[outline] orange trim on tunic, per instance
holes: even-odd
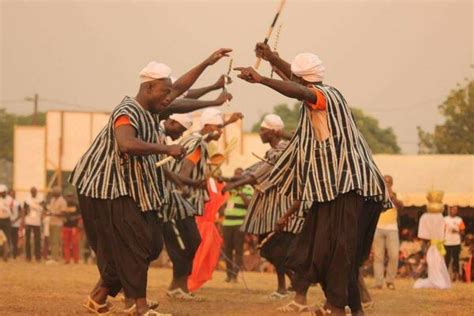
[[[313,86],[309,86],[308,88],[313,92],[316,97],[316,103],[313,104],[309,102],[307,102],[307,104],[311,109],[312,110],[316,110],[323,111],[327,108],[325,95],[318,89]]]

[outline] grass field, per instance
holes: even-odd
[[[0,315],[79,315],[86,314],[81,305],[98,276],[95,265],[66,265],[62,264],[52,265],[25,262],[21,260],[16,262],[0,263]],[[171,277],[171,270],[152,268],[149,273],[148,297],[160,301],[160,311],[180,315],[281,315],[274,310],[288,301],[270,301],[265,297],[275,289],[276,279],[274,275],[266,273],[244,273],[245,278],[249,291],[246,290],[241,279],[236,285],[223,282],[226,275],[222,272],[215,272],[213,280],[197,293],[207,301],[198,303],[170,301],[164,294]],[[474,315],[474,284],[469,285],[457,283],[451,290],[412,290],[413,280],[396,280],[397,290],[375,290],[371,292],[376,306],[366,314],[371,315]],[[323,296],[319,287],[310,288],[309,299],[311,303],[323,303]],[[368,286],[372,285],[372,279],[367,279]]]

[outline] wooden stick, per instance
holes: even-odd
[[[272,50],[276,52],[278,45],[278,43],[282,26],[282,24],[280,23],[276,34],[275,37],[273,48],[274,49]],[[272,67],[270,78],[273,78],[274,70]]]
[[[223,91],[227,91],[228,78],[227,78],[230,74],[230,73],[232,69],[233,59],[232,57],[229,61],[229,64],[227,73],[225,77],[224,78],[224,84]],[[225,103],[228,106],[230,106],[230,103],[227,99]]]
[[[281,0],[279,6],[278,10],[268,31],[264,41],[264,44],[267,44],[270,37],[272,33],[274,27],[279,17],[286,2],[286,0]],[[256,71],[259,67],[261,60],[261,58],[257,58],[254,69],[255,67]]]

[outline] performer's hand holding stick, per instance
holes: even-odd
[[[281,13],[286,2],[286,0],[281,0],[279,6],[278,10],[268,31],[264,41],[264,44],[267,44],[278,19]],[[258,57],[254,68],[257,69],[258,69],[262,58]]]

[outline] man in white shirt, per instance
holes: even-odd
[[[7,194],[8,189],[6,185],[0,184],[0,231],[2,231],[5,236],[5,244],[3,248],[3,257],[6,262],[8,260],[9,252],[9,247],[11,236],[11,223],[10,218],[12,210],[12,200]]]
[[[19,255],[18,250],[18,235],[22,220],[21,208],[21,204],[16,198],[16,192],[10,189],[9,194],[12,200],[12,212],[10,217],[11,221],[11,235],[12,255],[14,259]]]
[[[458,212],[458,206],[449,206],[449,216],[444,217],[445,223],[445,241],[444,243],[446,250],[445,262],[448,269],[452,259],[453,263],[452,270],[453,271],[452,280],[455,281],[459,279],[459,259],[461,248],[461,234],[465,229],[465,225],[461,217],[457,216]]]
[[[42,219],[43,208],[44,208],[42,204],[44,203],[43,199],[38,193],[37,189],[33,186],[30,191],[30,195],[26,198],[25,203],[25,208],[26,212],[25,221],[26,231],[25,235],[26,241],[26,255],[27,261],[31,261],[32,257],[31,250],[31,235],[33,232],[34,242],[34,248],[35,258],[38,263],[41,259],[41,234],[40,230]]]
[[[61,241],[62,237],[63,218],[61,217],[67,209],[67,203],[65,199],[62,194],[60,187],[54,187],[51,192],[51,198],[47,206],[48,212],[49,213],[47,217],[48,219],[47,223],[49,227],[49,245],[51,252],[51,259],[55,261],[60,260],[61,256],[61,251],[62,245]]]

